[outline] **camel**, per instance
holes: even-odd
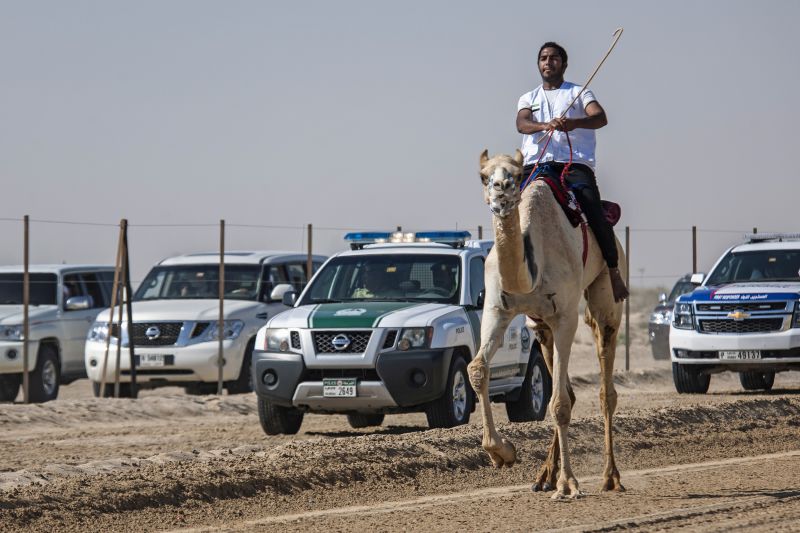
[[[490,158],[485,149],[480,158],[480,173],[484,188],[485,200],[493,213],[495,244],[487,259],[485,269],[485,300],[481,331],[481,345],[477,355],[468,366],[469,379],[479,398],[483,425],[482,445],[496,467],[511,466],[517,459],[514,445],[498,433],[494,425],[488,393],[489,365],[512,318],[520,313],[530,317],[547,366],[553,378],[553,392],[549,408],[556,427],[547,458],[532,487],[534,491],[555,489],[553,499],[576,498],[583,494],[571,469],[568,442],[568,430],[575,397],[569,381],[568,366],[571,348],[577,327],[581,293],[586,298],[585,321],[592,329],[600,366],[600,400],[605,426],[605,462],[601,491],[624,491],[613,454],[612,419],[618,399],[612,379],[617,338],[622,314],[622,302],[615,303],[607,266],[594,236],[590,232],[585,266],[582,261],[583,241],[581,229],[571,226],[546,183],[536,180],[521,193],[523,155],[519,150],[512,156],[501,154]],[[623,251],[618,241],[621,273],[625,276]]]

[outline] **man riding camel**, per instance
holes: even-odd
[[[523,134],[522,151],[524,158],[523,180],[529,176],[539,160],[537,174],[544,174],[558,179],[567,163],[571,162],[565,181],[572,190],[595,236],[608,267],[615,301],[621,301],[630,295],[618,269],[618,255],[613,229],[604,214],[594,172],[595,164],[595,130],[607,125],[606,114],[591,91],[585,90],[571,107],[566,109],[583,88],[563,79],[568,57],[565,49],[556,43],[547,41],[540,49],[538,56],[538,67],[542,80],[542,85],[520,97],[516,122],[517,130]],[[553,132],[548,144],[548,133]]]

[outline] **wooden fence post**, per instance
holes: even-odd
[[[25,214],[24,219],[23,258],[23,329],[22,333],[23,339],[23,400],[25,404],[29,404],[29,388],[30,388],[28,367],[29,363],[29,321],[30,287],[29,258],[29,216]]]
[[[692,272],[693,274],[697,272],[697,227],[692,225]]]
[[[224,339],[224,294],[225,272],[224,254],[225,248],[225,222],[223,218],[220,222],[219,244],[220,242],[219,273],[219,290],[218,335],[218,375],[217,394],[222,396],[223,390],[223,381],[224,347],[223,343]]]

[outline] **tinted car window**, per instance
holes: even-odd
[[[792,250],[759,250],[744,252],[732,252],[725,256],[708,278],[706,285],[713,286],[727,283],[753,281],[800,281],[800,251]]]
[[[29,278],[30,286],[29,293],[31,305],[57,305],[57,278],[56,274],[44,273],[29,273]],[[23,305],[23,273],[19,273],[6,273],[0,274],[0,305]]]
[[[107,307],[111,304],[106,301],[106,296],[104,292],[100,281],[96,273],[83,273],[79,275],[84,284],[86,291],[92,299],[92,308],[103,308]]]
[[[134,300],[172,299],[217,299],[219,294],[219,264],[210,265],[184,265],[157,267],[151,270],[137,290],[134,296]],[[257,265],[226,265],[224,295],[225,299],[256,300],[261,267]]]

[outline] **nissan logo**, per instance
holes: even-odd
[[[351,342],[350,338],[343,334],[339,334],[332,339],[331,343],[337,351],[342,351],[346,349],[350,346]]]
[[[157,326],[151,326],[146,329],[145,334],[146,338],[149,340],[153,340],[158,339],[161,333],[160,330]]]

